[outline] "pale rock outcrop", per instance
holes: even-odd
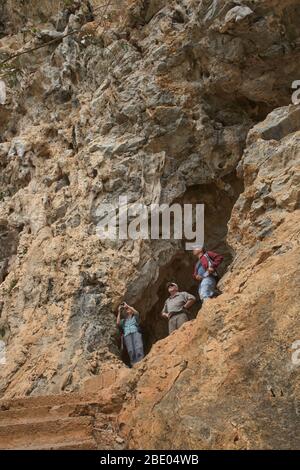
[[[229,23],[233,21],[236,22],[240,21],[249,16],[253,14],[253,12],[249,7],[245,6],[237,6],[228,11],[225,17],[225,23]]]

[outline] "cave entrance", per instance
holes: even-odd
[[[198,302],[189,310],[189,319],[195,318],[200,308],[201,304],[197,296],[197,283],[192,279],[191,272],[193,268],[194,259],[191,252],[187,252],[183,249],[179,249],[175,253],[171,260],[167,264],[162,266],[159,271],[159,276],[156,282],[148,288],[147,293],[144,298],[136,302],[127,301],[136,308],[141,313],[141,327],[143,339],[145,355],[148,354],[153,344],[160,339],[165,338],[168,334],[168,324],[167,320],[161,317],[161,313],[163,306],[168,294],[166,283],[171,280],[178,284],[180,290],[189,292],[196,296]],[[121,352],[121,358],[125,364],[129,366],[130,362],[125,345]],[[150,308],[145,311],[146,298],[150,296],[154,299],[157,299]]]
[[[17,254],[17,249],[19,241],[19,232],[16,230],[9,227],[6,221],[0,221],[0,284],[3,282],[8,274]]]
[[[168,335],[168,325],[166,320],[161,317],[161,312],[165,301],[168,296],[166,285],[168,281],[175,281],[181,290],[187,291],[196,296],[197,302],[190,310],[190,319],[195,318],[201,306],[198,294],[198,284],[192,277],[193,268],[196,261],[190,251],[185,251],[183,241],[182,246],[178,248],[167,262],[160,266],[158,278],[155,282],[147,287],[135,304],[136,308],[141,312],[141,323],[146,355],[150,351],[153,344]],[[208,249],[220,253],[224,256],[224,260],[218,271],[221,278],[232,262],[234,254],[226,242],[227,232],[227,225],[230,218],[233,206],[243,189],[242,182],[238,180],[235,173],[228,176],[218,183],[194,186],[188,189],[181,199],[173,202],[184,204],[205,204],[205,244]]]
[[[179,249],[168,264],[160,268],[159,276],[157,282],[152,287],[158,299],[149,311],[146,313],[145,318],[142,322],[142,328],[145,352],[146,355],[150,351],[153,344],[157,341],[164,338],[168,335],[168,321],[160,316],[163,308],[165,301],[169,295],[166,286],[167,282],[172,281],[177,283],[180,291],[186,291],[196,296],[197,301],[189,311],[189,319],[195,318],[200,307],[201,303],[197,294],[197,283],[193,280],[192,275],[194,260],[192,253]]]

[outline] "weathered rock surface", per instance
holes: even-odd
[[[297,111],[294,107],[274,111],[265,121],[249,132],[249,142],[239,166],[244,177],[245,189],[234,206],[229,226],[229,241],[236,251],[237,256],[222,281],[223,295],[205,304],[195,321],[185,324],[179,331],[154,346],[151,352],[139,367],[141,375],[133,392],[132,400],[128,399],[119,420],[123,426],[132,448],[245,449],[282,449],[299,448],[299,366],[292,361],[292,346],[299,334],[300,275],[298,266],[300,254],[299,239],[299,162],[299,132],[293,132],[293,119],[288,133],[279,140],[264,140],[265,132],[281,125],[282,118],[286,119]]]
[[[98,394],[65,394],[0,401],[0,449],[37,450],[119,450],[124,448],[125,441],[117,432],[118,427],[116,417],[117,406],[108,408],[105,402],[101,398],[98,390]]]
[[[82,33],[63,38],[60,42],[18,57],[6,71],[6,102],[0,106],[0,338],[6,345],[6,365],[1,365],[0,394],[6,398],[77,390],[89,376],[123,372],[124,366],[119,355],[114,310],[122,298],[134,303],[141,310],[147,351],[156,342],[146,359],[124,379],[114,398],[108,391],[106,399],[119,402],[119,424],[129,448],[299,448],[299,380],[299,369],[291,361],[291,347],[299,330],[299,157],[300,107],[291,105],[291,82],[300,78],[299,51],[299,6],[297,0],[272,0],[236,2],[226,1],[122,1],[122,8],[113,5],[102,22],[99,10],[92,22],[86,1],[66,12],[53,2],[47,20],[40,18],[39,30],[61,35],[82,26]],[[168,277],[176,278],[183,289],[195,289],[190,273],[192,260],[178,241],[100,241],[96,231],[101,203],[116,203],[121,195],[127,195],[129,203],[206,203],[206,241],[210,247],[225,253],[222,284],[223,295],[205,305],[196,318],[166,340],[166,326],[159,316]],[[17,51],[40,44],[40,39],[31,32],[25,45],[22,34],[13,34],[26,25],[17,23],[7,0],[3,6],[12,26],[2,32],[0,60]]]

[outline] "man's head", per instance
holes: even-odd
[[[205,249],[204,246],[198,246],[200,247],[195,247],[193,250],[193,254],[198,258],[200,258],[205,253]]]
[[[168,282],[167,284],[167,288],[170,295],[173,295],[178,292],[179,288],[178,290],[178,285],[174,282]]]

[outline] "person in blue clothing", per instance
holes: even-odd
[[[199,282],[199,296],[202,301],[203,302],[215,296],[216,292],[216,288],[218,277],[217,269],[223,260],[223,256],[215,252],[211,251],[207,251],[203,245],[202,247],[198,247],[193,250],[193,253],[198,259],[194,269],[193,278]]]
[[[203,303],[206,299],[211,298],[214,296],[215,292],[215,288],[216,284],[215,280],[211,274],[200,264],[202,263],[198,263],[196,268],[195,269],[194,273],[194,277],[198,282],[199,280],[199,286],[198,290],[200,299],[201,299]]]
[[[131,366],[136,363],[140,361],[144,358],[144,352],[142,335],[140,331],[139,320],[139,312],[124,302],[118,307],[117,325],[121,330],[123,334],[123,337],[130,360]],[[125,314],[125,318],[121,318],[122,312],[126,313]]]

